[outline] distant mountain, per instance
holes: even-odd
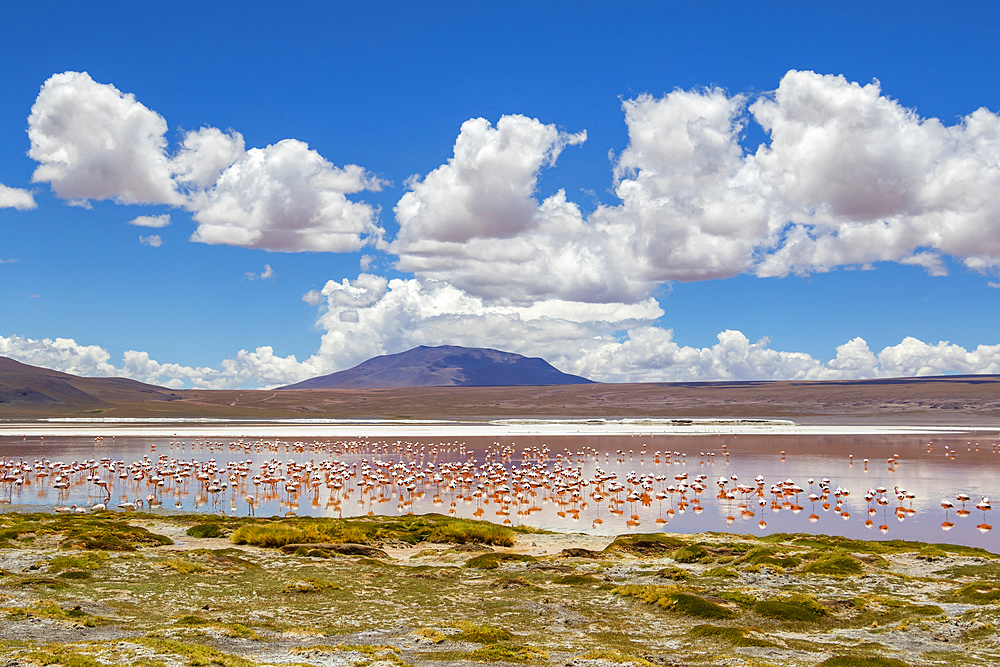
[[[361,389],[462,386],[471,387],[527,386],[589,384],[591,380],[559,371],[541,358],[533,358],[492,349],[451,346],[428,347],[421,346],[405,352],[372,358],[350,369],[287,386],[281,389],[352,388]]]
[[[0,357],[0,406],[7,405],[25,408],[42,408],[49,406],[97,407],[121,401],[172,401],[177,397],[171,390],[123,378],[87,378],[21,363],[6,357]]]

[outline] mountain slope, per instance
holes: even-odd
[[[591,380],[560,372],[541,358],[531,358],[516,354],[491,349],[454,346],[427,347],[421,346],[402,353],[374,357],[348,370],[313,378],[281,389],[342,388],[372,389],[377,388],[432,387],[462,386],[471,387],[526,386],[589,384]]]
[[[0,357],[0,404],[16,405],[26,407],[39,407],[61,405],[84,407],[101,405],[118,401],[173,400],[176,396],[168,389],[123,378],[86,378],[26,364],[4,357]]]

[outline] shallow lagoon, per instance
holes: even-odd
[[[87,508],[104,501],[109,508],[140,499],[155,512],[193,511],[245,516],[252,510],[245,497],[252,494],[256,516],[286,515],[339,516],[435,512],[561,531],[612,534],[661,530],[679,532],[725,531],[763,535],[780,532],[824,533],[864,539],[902,539],[970,545],[1000,552],[1000,536],[990,528],[992,511],[974,507],[1000,483],[1000,439],[995,432],[770,432],[765,428],[678,435],[658,433],[602,435],[602,429],[583,429],[573,435],[511,430],[474,436],[475,430],[388,427],[370,428],[373,437],[344,436],[343,429],[257,429],[255,436],[224,434],[209,427],[188,426],[175,429],[104,429],[102,437],[55,429],[0,436],[0,451],[6,472],[0,488],[0,509]],[[866,501],[868,490],[886,489]],[[954,509],[941,508],[943,499],[954,503]],[[964,510],[958,494],[969,495]],[[108,495],[94,478],[107,483]],[[63,474],[65,489],[55,486]]]

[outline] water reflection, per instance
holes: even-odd
[[[907,539],[973,545],[1000,552],[1000,544],[992,530],[990,498],[1000,462],[1000,449],[994,433],[943,437],[868,435],[518,437],[501,440],[480,438],[445,441],[433,439],[213,439],[82,437],[0,438],[0,503],[16,509],[36,507],[65,512],[109,510],[195,511],[227,514],[344,516],[436,512],[503,523],[600,534],[662,530],[682,532],[719,531],[764,534],[779,532],[824,533],[871,539]]]

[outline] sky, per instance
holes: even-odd
[[[169,3],[13,3],[0,25],[0,356],[81,375],[120,376],[176,388],[268,388],[342,370],[374,356],[426,345],[456,344],[541,356],[562,370],[606,382],[787,379],[816,380],[1000,372],[1000,115],[995,2],[936,3],[514,2],[500,3]]]

